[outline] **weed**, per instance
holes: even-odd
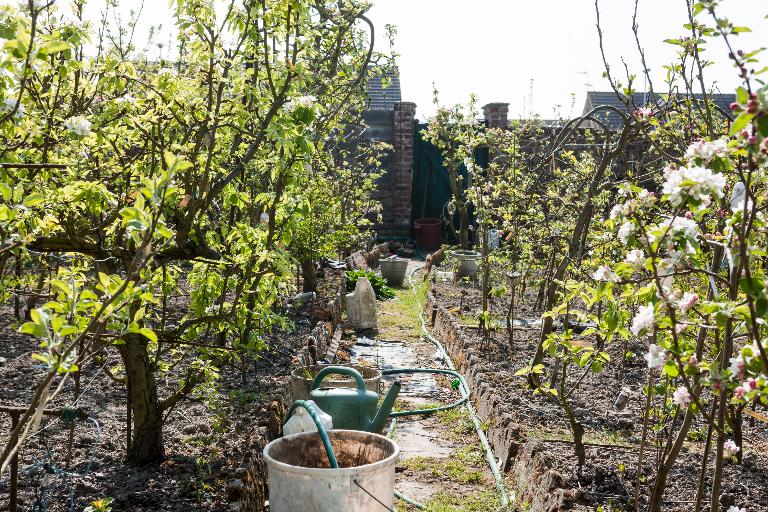
[[[353,291],[359,278],[366,277],[371,284],[374,290],[377,299],[382,300],[395,298],[395,291],[387,285],[385,279],[375,272],[364,270],[354,270],[346,272],[346,281],[347,291]]]

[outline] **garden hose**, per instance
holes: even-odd
[[[510,503],[506,490],[503,477],[496,461],[494,455],[471,400],[464,404],[485,452],[486,458],[494,478],[500,497],[502,510],[508,510]],[[419,316],[422,334],[436,347],[439,356],[444,359],[451,370],[455,371],[455,367],[452,360],[439,340],[433,337],[429,331],[422,311],[420,311]],[[412,290],[415,291],[415,285],[413,281],[413,275],[424,267],[416,267],[408,276],[408,280]],[[461,381],[463,385],[460,388],[463,395],[468,399],[469,397],[469,389],[465,381],[462,376]],[[511,501],[515,500],[514,493]]]
[[[286,423],[291,417],[294,410],[298,407],[304,408],[309,414],[315,424],[326,451],[330,466],[333,470],[339,468],[337,460],[327,432],[321,422],[314,407],[308,401],[302,400],[297,400],[291,406],[286,416]]]
[[[391,375],[407,373],[416,374],[422,373],[435,374],[444,374],[456,377],[459,383],[467,392],[462,391],[462,398],[454,403],[448,405],[431,408],[392,412],[388,415],[393,418],[414,415],[424,415],[431,414],[446,410],[453,409],[466,403],[469,399],[468,388],[462,375],[453,370],[424,368],[399,368],[397,369],[383,370],[381,375]]]

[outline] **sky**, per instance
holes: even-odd
[[[431,89],[437,88],[441,104],[466,103],[471,93],[477,94],[479,107],[492,101],[510,103],[510,117],[517,118],[535,113],[543,118],[570,117],[582,113],[586,90],[611,90],[607,80],[602,77],[604,68],[599,48],[594,0],[383,0],[377,0],[368,14],[382,34],[387,23],[397,26],[396,50],[401,77],[403,100],[417,103],[417,117],[424,119],[434,112]],[[675,59],[675,46],[664,43],[664,39],[681,37],[686,31],[682,25],[688,22],[685,0],[639,0],[638,18],[639,34],[655,89],[662,87],[666,72],[663,66]],[[634,89],[643,90],[642,68],[631,27],[635,0],[599,0],[606,52],[613,73],[626,77],[622,57],[631,71],[639,76]],[[721,12],[735,24],[750,26],[754,32],[738,36],[736,49],[755,49],[768,43],[768,0],[724,0]],[[738,78],[728,59],[726,46],[719,40],[706,52],[718,63],[705,71],[705,78],[722,92],[731,93],[738,84]],[[377,38],[381,52],[389,48],[383,35]],[[768,65],[768,54],[762,59],[762,65]]]
[[[574,117],[582,112],[587,90],[609,90],[608,82],[602,76],[604,68],[599,48],[594,0],[374,0],[368,15],[376,26],[376,50],[390,52],[385,28],[387,24],[397,26],[395,48],[401,79],[403,100],[417,103],[417,117],[423,120],[434,114],[433,87],[437,87],[441,104],[448,105],[467,102],[471,93],[477,95],[478,107],[490,102],[510,103],[510,118],[525,117],[536,114],[546,119]],[[688,20],[684,0],[639,0],[638,18],[639,32],[647,63],[656,90],[663,89],[664,66],[675,59],[676,48],[663,40],[688,35],[683,26]],[[634,86],[636,90],[644,90],[642,67],[631,28],[635,0],[599,0],[607,59],[613,72],[626,83],[623,59],[630,71],[639,77]],[[768,43],[768,0],[723,0],[720,12],[738,26],[750,26],[754,30],[735,39],[736,49],[752,50]],[[162,23],[166,42],[171,26],[168,0],[118,0],[122,11],[136,10],[143,4],[137,39],[146,35],[147,26]],[[713,85],[721,92],[733,92],[739,81],[729,61],[724,43],[719,39],[712,43],[707,52],[716,63],[705,71],[707,85]],[[96,20],[106,0],[89,0],[87,10],[91,19]],[[768,51],[761,66],[768,65]]]

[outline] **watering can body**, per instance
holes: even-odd
[[[366,389],[362,376],[354,368],[330,366],[325,368],[318,373],[313,382],[310,397],[322,410],[332,417],[334,427],[338,429],[355,430],[377,433],[382,432],[400,389],[399,380],[393,384],[382,403],[381,407],[377,409],[379,394]],[[328,375],[345,375],[353,378],[356,382],[356,388],[321,388],[322,380]]]

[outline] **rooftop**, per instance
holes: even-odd
[[[372,111],[394,111],[394,104],[401,101],[401,89],[399,77],[399,71],[395,68],[388,71],[381,75],[368,79],[368,92],[369,100],[367,110]]]
[[[626,113],[629,113],[623,97],[618,97],[614,91],[588,91],[583,113],[584,114],[599,106],[603,106],[607,105],[612,106]],[[645,106],[654,103],[663,103],[669,99],[669,95],[653,94],[642,92],[635,92],[631,98],[631,105],[632,109]],[[711,94],[707,97],[727,115],[731,118],[730,103],[735,101],[735,94]],[[620,116],[614,112],[602,112],[598,118],[607,125],[610,130],[620,130],[623,126],[623,122]],[[701,94],[694,94],[693,97],[698,100],[703,100],[704,96]]]

